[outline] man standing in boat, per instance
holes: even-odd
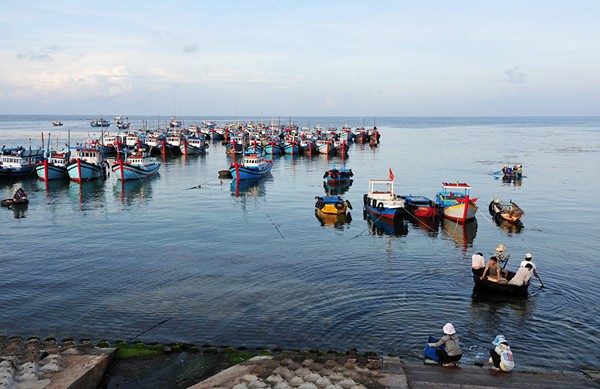
[[[536,270],[536,266],[534,262],[532,260],[533,257],[532,254],[528,253],[525,256],[525,260],[522,261],[520,265],[521,268],[525,267],[529,264],[531,265],[531,269],[533,273],[534,276],[539,279],[540,278]]]

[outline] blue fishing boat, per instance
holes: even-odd
[[[385,180],[369,180],[369,188],[368,193],[363,196],[365,210],[378,218],[390,219],[401,218],[406,212],[406,201],[395,194],[394,187],[393,175],[390,173],[391,179]]]
[[[95,128],[96,127],[109,127],[111,123],[106,120],[101,118],[102,119],[94,120],[90,121],[90,126]]]
[[[336,169],[335,165],[330,169],[324,173],[323,177],[327,185],[332,187],[350,185],[352,182],[353,173],[351,169],[346,168],[345,162],[341,169]]]
[[[136,153],[126,156],[125,160],[119,160],[113,164],[112,169],[118,180],[124,181],[145,179],[158,173],[161,163],[153,159],[148,152],[138,151]]]
[[[261,154],[248,152],[243,155],[243,162],[241,163],[235,162],[231,164],[229,170],[234,180],[254,180],[262,178],[269,174],[273,165],[273,160],[265,160],[264,154]]]
[[[48,157],[43,159],[43,161],[37,164],[35,170],[38,177],[41,181],[47,181],[63,179],[68,177],[67,165],[69,162],[70,151],[54,152],[50,151]]]
[[[75,150],[73,160],[67,164],[67,170],[70,180],[81,183],[82,182],[95,180],[99,178],[106,179],[107,175],[108,162],[105,161],[102,152],[100,148],[82,145]]]
[[[0,178],[5,177],[17,177],[26,176],[34,173],[37,163],[43,159],[44,151],[42,148],[33,150],[31,149],[26,149],[22,147],[7,149],[3,147],[0,157]]]

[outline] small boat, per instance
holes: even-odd
[[[345,163],[342,168],[338,169],[334,166],[330,169],[324,173],[323,177],[327,185],[332,187],[337,186],[350,185],[352,182],[352,178],[354,175],[351,169],[346,168]]]
[[[116,175],[118,180],[124,181],[135,180],[139,180],[150,177],[158,173],[161,163],[153,160],[148,152],[138,151],[136,153],[126,156],[125,160],[120,160],[114,163],[112,167],[112,171]]]
[[[434,218],[438,216],[439,212],[439,208],[432,200],[427,197],[420,195],[400,195],[399,197],[406,201],[406,207],[407,213],[415,217],[424,218]]]
[[[514,297],[527,297],[528,293],[529,282],[520,286],[516,285],[512,285],[505,282],[497,283],[495,277],[489,276],[482,280],[480,278],[483,273],[484,269],[472,269],[474,282],[477,292],[484,294],[490,294],[495,296]],[[508,270],[506,282],[510,280],[514,277],[516,273]]]
[[[183,122],[182,121],[177,119],[174,117],[172,117],[170,122],[169,125],[172,128],[178,128],[183,126]]]
[[[25,206],[29,204],[29,199],[28,201],[27,197],[25,197],[16,200],[12,198],[9,199],[5,199],[0,201],[0,205],[8,208],[16,206]]]
[[[73,160],[67,164],[67,170],[70,180],[76,182],[82,182],[95,180],[99,178],[106,179],[107,175],[108,162],[104,160],[103,154],[101,148],[84,145],[75,149]]]
[[[63,126],[63,123],[57,120],[54,120],[52,123],[53,126]]]
[[[522,176],[522,171],[523,165],[521,164],[515,164],[514,166],[508,165],[504,165],[501,171],[503,175],[503,180],[505,181],[515,179],[513,180],[518,180],[523,177]]]
[[[111,123],[101,118],[102,119],[94,120],[90,121],[90,126],[93,127],[100,127],[104,128],[105,127],[109,127]]]
[[[26,149],[22,147],[7,149],[2,149],[0,156],[0,178],[5,177],[20,177],[29,175],[34,173],[37,163],[43,159],[44,151],[42,148],[33,150],[31,149]]]
[[[330,195],[326,196],[315,196],[315,206],[318,212],[325,214],[334,214],[332,215],[345,214],[348,209],[352,209],[350,202],[337,195]]]
[[[250,153],[244,153],[242,163],[235,162],[231,164],[229,170],[234,180],[252,180],[259,179],[269,174],[273,165],[273,160],[265,160],[264,154]]]
[[[315,211],[315,215],[318,220],[322,226],[330,226],[334,227],[339,228],[347,224],[350,224],[352,220],[352,216],[350,212],[337,214],[326,214],[322,212],[316,208]]]
[[[476,204],[477,198],[470,198],[471,187],[465,183],[454,183],[442,182],[442,190],[436,194],[435,200],[435,204],[441,208],[441,212],[444,218],[464,223],[466,221],[474,219],[478,208]]]
[[[523,210],[516,204],[510,200],[509,203],[502,203],[499,198],[496,197],[490,202],[489,207],[489,212],[493,217],[495,222],[498,223],[502,222],[503,220],[512,223],[518,223],[525,214]]]
[[[131,124],[129,121],[127,116],[116,116],[114,119],[117,128],[123,130],[128,130],[129,129]]]
[[[393,176],[392,179],[386,180],[369,180],[369,186],[368,193],[363,196],[363,200],[365,208],[368,212],[380,218],[392,219],[403,216],[406,211],[406,201],[398,196],[394,192],[394,185]]]

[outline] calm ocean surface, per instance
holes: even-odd
[[[347,164],[355,174],[353,184],[344,195],[354,206],[351,223],[335,227],[322,224],[314,212],[314,196],[323,195],[323,173],[341,158],[290,156],[276,158],[270,178],[255,186],[232,191],[230,181],[217,179],[217,172],[228,167],[231,161],[220,144],[211,144],[207,156],[166,158],[158,176],[144,182],[128,183],[123,187],[112,174],[107,180],[83,184],[52,182],[49,187],[33,178],[0,182],[0,197],[9,198],[20,185],[29,193],[30,206],[23,212],[0,208],[0,291],[0,334],[99,340],[185,341],[202,344],[294,349],[346,350],[353,348],[412,359],[420,358],[427,335],[440,336],[443,324],[452,321],[460,336],[466,363],[484,359],[496,334],[504,334],[513,347],[517,368],[575,369],[600,366],[600,299],[598,253],[600,226],[595,206],[600,192],[600,118],[376,118],[382,141],[378,148],[355,144],[350,149]],[[387,178],[389,167],[395,172],[396,192],[434,196],[442,181],[467,181],[480,204],[476,222],[463,227],[452,223],[424,226],[408,221],[398,228],[374,225],[363,218],[362,199],[370,179]],[[532,252],[545,288],[533,279],[526,301],[492,301],[472,295],[471,255],[480,250],[488,258],[501,242],[512,256],[507,267],[514,270],[527,252]],[[0,146],[40,146],[42,132],[51,134],[51,144],[65,144],[68,128],[73,142],[99,132],[89,127],[87,116],[0,116]],[[517,202],[526,212],[520,232],[495,225],[486,209],[494,196]],[[300,126],[363,126],[363,118],[291,118]],[[523,163],[525,176],[519,185],[505,184],[494,174],[506,163]],[[136,129],[147,119],[151,128],[157,127],[157,117],[129,117]],[[180,117],[187,123],[200,122],[201,117]],[[52,119],[60,119],[65,126],[51,128]]]

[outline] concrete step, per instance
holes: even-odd
[[[457,368],[446,368],[439,366],[412,364],[404,364],[404,371],[407,377],[408,387],[416,389],[427,388],[465,388],[469,389],[490,388],[540,389],[545,388],[600,388],[600,384],[584,374],[577,372],[558,372],[554,371],[540,372],[514,371],[510,373],[494,373],[487,367],[464,366]]]

